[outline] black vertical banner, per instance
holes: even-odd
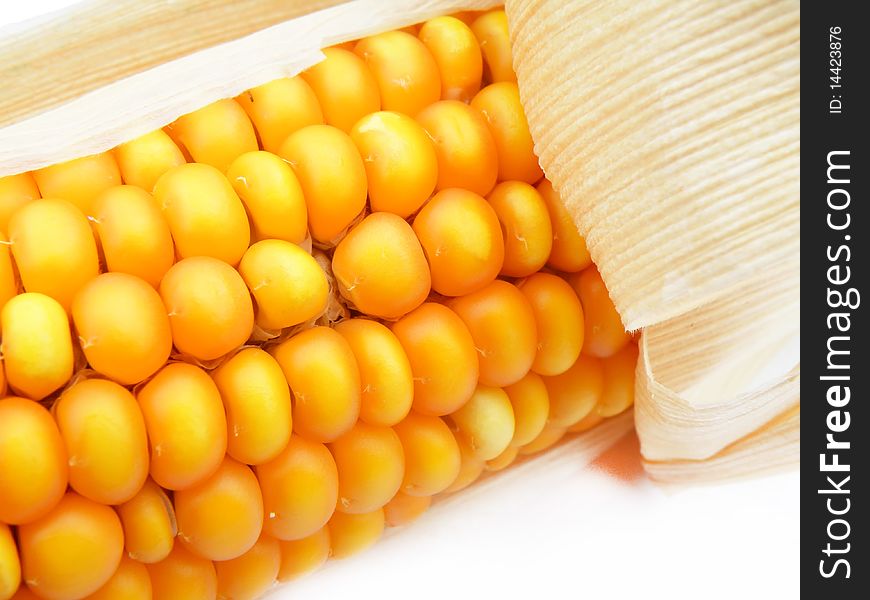
[[[802,4],[801,79],[802,322],[801,463],[801,584],[807,598],[870,598],[870,561],[867,554],[868,481],[867,463],[870,458],[870,412],[867,408],[870,376],[868,321],[869,306],[867,241],[870,234],[868,147],[869,132],[864,115],[870,108],[866,79],[870,70],[870,29],[865,18],[867,3],[835,1],[807,2]]]

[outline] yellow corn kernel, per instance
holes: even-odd
[[[281,367],[295,399],[293,418],[293,426],[295,431],[313,440],[328,442],[336,439],[351,428],[358,419],[360,404],[360,375],[352,350],[343,337],[330,328],[319,326],[301,332],[273,348],[272,353]]]
[[[394,496],[399,489],[404,475],[404,456],[401,443],[396,433],[389,427],[372,425],[359,421],[353,428],[332,442],[329,447],[337,465],[339,480],[339,498],[337,510],[354,514],[367,513],[382,507]]]
[[[177,532],[174,509],[170,500],[162,489],[149,478],[134,497],[117,508],[124,532],[125,548],[127,555],[138,562],[145,563],[156,563],[166,558],[172,550]]]
[[[451,310],[443,305],[427,302],[392,325],[392,330],[401,344],[409,360],[414,380],[413,408],[423,414],[438,416],[452,413],[468,401],[474,391],[479,375],[479,361],[473,338],[462,320]]]
[[[504,469],[513,464],[517,457],[519,448],[516,446],[508,446],[503,452],[496,457],[485,462],[485,470],[492,472],[496,472]]]
[[[587,431],[601,423],[605,419],[598,413],[597,406],[592,411],[579,421],[566,430],[570,433],[578,433]]]
[[[406,417],[412,405],[414,384],[409,360],[397,337],[385,326],[375,321],[361,318],[353,318],[338,323],[334,328],[350,345],[360,371],[361,391],[360,420],[373,425],[392,426]]]
[[[19,545],[21,554],[24,580],[37,595],[47,600],[67,600],[73,598],[81,598],[95,592],[109,580],[118,568],[122,557],[124,541],[120,520],[112,508],[89,500],[69,491],[51,511],[38,520],[19,527]]]
[[[557,375],[566,371],[573,365],[580,353],[584,339],[584,326],[582,306],[573,290],[563,279],[551,274],[539,272],[520,282],[518,286],[533,307],[538,331],[538,349],[532,370],[541,375]]]
[[[194,486],[174,492],[174,503],[179,539],[197,555],[216,561],[230,560],[240,556],[252,548],[259,538],[263,524],[263,500],[257,478],[248,466],[227,457],[212,475]]]
[[[3,365],[2,357],[0,357],[0,398],[6,397],[8,390],[4,364]]]
[[[202,360],[211,360],[224,355],[242,345],[250,336],[253,328],[254,312],[251,297],[244,281],[237,271],[222,261],[207,256],[199,256],[181,260],[168,271],[161,282],[159,291],[169,316],[173,342],[178,350]]]
[[[564,205],[559,195],[554,189],[552,183],[544,177],[536,188],[547,206],[553,233],[552,249],[546,264],[553,268],[568,273],[579,272],[593,263],[584,240],[577,229],[572,216]]]
[[[269,152],[276,153],[288,135],[303,127],[324,122],[323,112],[314,92],[301,76],[287,78],[280,78],[251,89],[237,96],[236,100],[243,108],[252,122],[264,149]]]
[[[499,176],[499,181],[518,180],[533,184],[541,178],[543,173],[534,150],[534,144],[520,100],[517,83],[504,81],[491,84],[480,91],[471,102],[471,107],[478,110],[484,116],[492,134],[497,148]]]
[[[212,562],[196,555],[188,550],[181,544],[176,544],[171,552],[166,558],[159,562],[147,565],[152,585],[154,599],[214,600],[217,596],[217,578],[215,568]]]
[[[475,453],[468,444],[463,441],[459,441],[458,444],[461,459],[459,471],[452,484],[443,491],[446,493],[454,493],[466,488],[475,482],[482,474],[485,468],[486,463],[480,458]]]
[[[402,444],[405,461],[405,472],[401,488],[403,493],[413,496],[431,496],[444,490],[453,483],[459,473],[461,460],[460,449],[451,431],[441,418],[419,414],[412,411],[405,419],[396,425],[394,429]]]
[[[565,428],[548,424],[533,441],[519,448],[519,454],[524,456],[538,453],[551,447],[557,443],[563,438],[567,431]]]
[[[218,469],[225,454],[227,430],[224,410],[220,395],[213,381],[201,368],[185,363],[171,363],[166,366],[138,391],[138,400],[145,420],[151,451],[151,476],[160,486],[173,490],[186,489],[204,481]]]
[[[287,163],[278,156],[269,152],[258,151],[240,155],[230,166],[227,172],[227,178],[244,204],[250,217],[254,241],[269,239],[285,240],[297,244],[301,243],[307,238],[307,211],[302,189],[293,171]]]
[[[382,536],[385,525],[384,511],[381,507],[369,513],[351,514],[339,512],[335,512],[328,523],[331,547],[331,556],[336,559],[343,559],[358,553],[372,546]]]
[[[18,294],[18,283],[16,274],[14,268],[9,244],[4,244],[2,238],[4,234],[0,230],[0,312],[10,299]]]
[[[21,567],[19,558],[17,548],[10,529],[7,525],[0,523],[0,599],[5,600],[12,598],[18,588],[21,581]]]
[[[484,199],[475,193],[460,189],[447,189],[439,192],[424,206],[414,219],[413,228],[419,239],[428,260],[432,276],[432,287],[436,292],[448,296],[460,296],[479,290],[494,280],[502,268],[504,257],[504,239],[496,213]]]
[[[401,112],[413,117],[426,106],[438,100],[441,94],[441,85],[438,67],[432,55],[423,43],[413,35],[402,31],[390,31],[361,39],[355,47],[354,52],[363,59],[375,78],[380,93],[381,105],[384,110]]]
[[[326,308],[330,289],[326,275],[312,255],[293,243],[277,239],[268,239],[255,243],[248,249],[239,265],[238,270],[256,301],[256,322],[259,327],[268,330],[277,330],[299,324],[320,316]]]
[[[331,550],[328,526],[324,526],[309,536],[295,540],[279,541],[281,553],[281,562],[278,574],[278,580],[282,582],[290,581],[319,568],[327,561]]]
[[[289,441],[292,429],[291,394],[280,366],[271,355],[259,348],[245,348],[224,363],[211,374],[225,403],[227,421],[228,454],[240,462],[254,465],[270,461],[284,449]]]
[[[39,199],[30,202],[20,208],[12,217],[9,224],[9,238],[13,255],[25,291],[45,294],[55,299],[68,311],[74,295],[85,283],[99,274],[99,266],[96,242],[86,217],[72,204],[63,200]]]
[[[601,398],[605,382],[601,361],[594,357],[582,353],[573,366],[566,371],[558,375],[544,378],[550,403],[549,422],[552,426],[566,428],[574,425],[582,419],[594,409]]]
[[[549,399],[546,386],[542,377],[536,373],[530,371],[521,380],[504,388],[510,400],[515,419],[515,430],[511,445],[518,447],[532,442],[546,426],[549,414]]]
[[[579,273],[573,274],[567,279],[580,299],[584,309],[585,329],[587,333],[582,352],[601,358],[611,357],[631,342],[631,335],[626,331],[619,314],[610,298],[609,293],[597,269],[592,266]]]
[[[411,496],[400,491],[383,507],[386,524],[390,527],[396,527],[405,525],[417,520],[421,515],[427,511],[431,504],[431,496]]]
[[[468,102],[479,90],[481,85],[483,64],[480,48],[477,39],[469,26],[453,16],[441,16],[428,21],[419,29],[419,38],[431,53],[438,67],[441,81],[441,98]]]
[[[67,457],[62,439],[55,423],[48,411],[36,402],[18,397],[7,397],[0,400],[0,522],[14,525],[31,522],[44,516],[60,501],[67,487],[68,475]]]
[[[436,189],[441,190],[457,187],[482,195],[488,194],[496,183],[498,172],[498,157],[496,143],[483,116],[476,110],[461,102],[453,100],[446,100],[431,104],[416,115],[416,119],[428,133],[435,149],[438,163],[438,177]]]
[[[67,316],[60,304],[48,296],[35,293],[23,293],[8,301],[0,314],[0,329],[2,336],[0,347],[5,365],[5,375],[9,386],[14,392],[35,400],[41,400],[62,386],[72,375],[74,363],[73,349]]]
[[[185,157],[174,141],[165,131],[158,129],[115,147],[114,154],[124,183],[140,188],[146,192],[152,192],[158,179],[167,171],[186,162]]]
[[[242,107],[232,99],[223,99],[180,117],[169,126],[197,163],[204,163],[214,167],[223,173],[238,156],[247,152],[256,151],[258,147],[256,136],[253,125]]]
[[[484,58],[485,79],[489,82],[516,82],[517,78],[513,68],[508,23],[505,11],[501,8],[480,15],[471,23],[470,27],[477,39]]]
[[[281,145],[279,155],[290,163],[302,187],[308,211],[308,224],[313,239],[323,243],[333,242],[346,229],[365,207],[367,190],[366,174],[364,164],[351,138],[340,129],[327,125],[312,125],[294,132]]]
[[[428,199],[435,187],[438,175],[438,163],[434,148],[425,130],[409,116],[398,112],[380,111],[363,117],[351,128],[350,135],[363,159],[367,176],[369,199],[372,212],[387,211],[406,218],[417,211]]]
[[[144,420],[136,400],[128,390],[114,382],[100,379],[86,379],[78,382],[66,390],[54,406],[53,410],[69,459],[69,481],[72,488],[81,495],[101,504],[117,505],[132,499],[141,488],[148,476],[149,466],[148,445]]]
[[[168,224],[154,198],[146,192],[131,185],[110,188],[99,195],[93,203],[94,225],[105,259],[108,271],[125,273],[137,276],[156,288],[165,273],[175,261],[175,249]]]
[[[472,397],[459,409],[450,415],[450,420],[458,427],[457,435],[462,443],[467,444],[476,457],[484,461],[494,459],[508,447],[514,435],[515,421],[510,401],[507,395],[501,388],[478,385]]]
[[[167,360],[173,347],[169,319],[160,296],[154,288],[140,278],[124,273],[105,273],[91,280],[83,286],[74,298],[72,306],[72,317],[85,355],[90,365],[98,372],[124,385],[133,385],[154,374]]]
[[[638,356],[638,346],[634,343],[629,343],[615,354],[602,360],[604,375],[604,387],[600,402],[595,409],[601,417],[608,417],[616,415],[624,411],[632,405],[634,401],[635,375]]]
[[[298,540],[313,535],[325,525],[334,511],[338,497],[338,475],[335,461],[326,446],[306,439],[295,434],[285,449],[273,460],[255,467],[262,492],[265,518],[263,529],[265,533],[281,540]]]
[[[131,559],[127,556],[123,556],[119,565],[112,577],[97,591],[88,596],[83,600],[151,600],[153,596],[150,576],[145,565]]]
[[[338,245],[333,256],[332,267],[341,295],[360,311],[372,316],[388,319],[396,319],[418,307],[427,297],[431,289],[431,279],[429,266],[420,243],[411,227],[401,217],[388,213],[372,213],[352,229]]]
[[[59,198],[74,204],[84,215],[91,216],[91,203],[103,190],[122,184],[120,171],[114,157],[111,152],[104,152],[53,165],[34,171],[33,175],[43,198]]]
[[[264,594],[274,582],[278,574],[281,563],[281,552],[278,540],[267,536],[261,536],[255,545],[243,555],[231,560],[216,562],[215,566],[217,577],[218,598],[230,600],[255,600]]]
[[[505,181],[497,185],[487,198],[495,211],[504,231],[505,247],[505,256],[501,274],[512,277],[526,277],[540,270],[546,263],[550,255],[553,242],[553,232],[547,207],[537,190],[525,182],[513,181]]]
[[[7,232],[9,219],[20,207],[30,201],[41,197],[40,193],[32,174],[28,172],[15,175],[0,177],[0,232]]]
[[[190,163],[170,169],[157,182],[154,189],[154,198],[163,211],[174,240],[178,256],[183,259],[195,256],[210,256],[236,266],[250,243],[250,227],[243,204],[222,172],[206,164]]]
[[[447,304],[463,321],[468,328],[478,352],[480,369],[479,378],[481,383],[492,386],[501,387],[516,383],[528,372],[535,358],[538,340],[535,315],[526,297],[513,285],[501,280],[495,280],[479,291],[449,300]]]
[[[324,49],[325,60],[312,66],[300,75],[313,90],[321,106],[325,123],[348,132],[357,121],[365,115],[381,109],[381,101],[377,83],[373,75],[362,60],[352,52],[352,48],[333,47]]]

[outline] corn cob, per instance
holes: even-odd
[[[419,517],[439,494],[456,492],[480,478],[627,409],[632,403],[637,346],[624,328],[582,238],[538,164],[513,73],[504,11],[444,17],[325,50],[326,59],[298,76],[277,80],[195,111],[165,127],[106,152],[0,180],[0,325],[0,599],[254,599],[277,580],[292,580],[334,558],[349,557],[376,542],[386,526],[401,526]]]

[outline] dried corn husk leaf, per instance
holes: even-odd
[[[719,453],[703,461],[681,460],[657,462],[653,461],[645,461],[644,466],[648,474],[655,480],[667,485],[681,486],[725,479],[741,478],[774,472],[791,467],[799,462],[800,440],[800,406],[798,405],[776,418],[760,429],[728,446]],[[757,460],[758,447],[765,448],[763,460]]]
[[[800,4],[789,0],[687,0],[613,1],[506,0],[521,96],[542,166],[574,216],[628,329],[645,328],[637,377],[636,422],[643,453],[657,479],[689,479],[708,467],[707,475],[734,476],[797,457],[796,452],[781,452],[783,439],[796,448],[800,438],[750,434],[799,404],[799,172]]]

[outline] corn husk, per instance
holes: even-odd
[[[611,1],[506,0],[521,96],[542,166],[572,212],[628,329],[644,329],[637,375],[636,426],[650,475],[663,481],[740,476],[799,460],[799,307],[800,3],[789,0],[685,0]],[[777,433],[787,424],[788,436]]]

